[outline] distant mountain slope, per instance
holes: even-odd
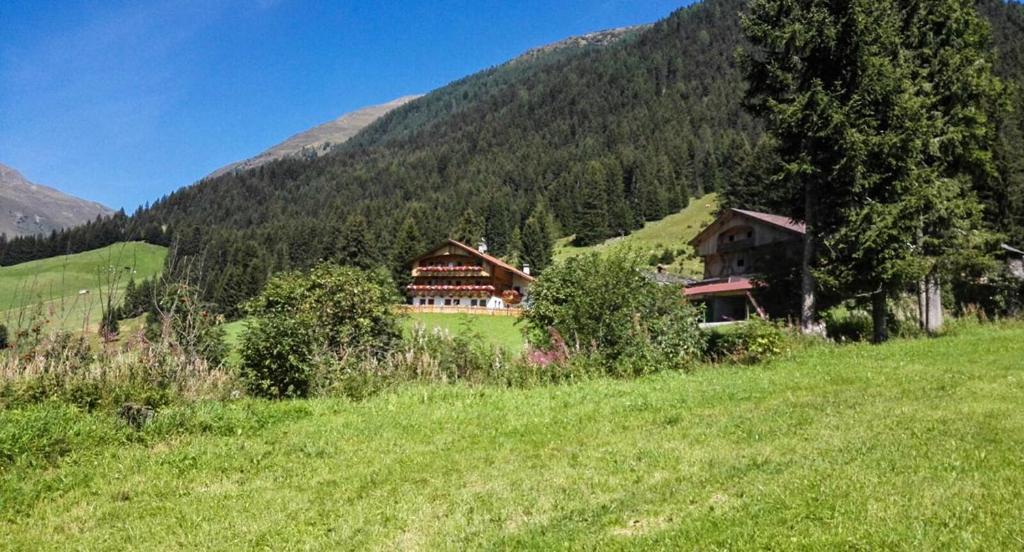
[[[49,233],[54,230],[73,227],[94,219],[99,215],[110,215],[113,211],[99,204],[70,196],[52,188],[32,183],[16,170],[0,163],[0,231],[9,237]]]
[[[376,120],[394,109],[420,97],[419,95],[408,95],[383,104],[366,107],[346,114],[334,120],[297,134],[251,158],[230,164],[210,174],[207,178],[214,178],[223,174],[251,169],[282,158],[290,157],[314,158],[325,154],[334,147],[345,142]]]
[[[716,212],[719,208],[719,201],[716,193],[709,193],[702,197],[693,197],[685,208],[660,220],[646,223],[643,227],[625,236],[613,238],[599,244],[583,247],[571,246],[571,236],[557,241],[555,251],[555,259],[560,260],[589,252],[608,252],[618,248],[628,248],[648,257],[663,256],[669,252],[669,258],[661,258],[657,263],[666,265],[668,271],[697,279],[702,278],[703,264],[700,259],[693,255],[689,242],[714,220]]]

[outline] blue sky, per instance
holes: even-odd
[[[171,0],[159,1],[86,0],[59,2],[36,0],[0,0],[0,162],[18,169],[30,180],[129,211],[189,183],[232,161],[246,158],[298,132],[357,108],[432,89],[515,56],[528,49],[577,34],[659,20],[690,0],[432,1]]]

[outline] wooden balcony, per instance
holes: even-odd
[[[451,267],[431,266],[429,267],[418,267],[413,269],[412,273],[413,277],[473,277],[490,278],[491,274],[485,269],[481,267]]]
[[[717,253],[722,254],[743,251],[751,248],[755,246],[755,240],[752,238],[744,238],[746,239],[737,240],[732,242],[724,241],[717,244]]]

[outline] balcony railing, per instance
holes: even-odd
[[[746,250],[754,247],[756,241],[752,238],[744,238],[746,239],[737,240],[732,242],[724,241],[719,243],[717,247],[717,253],[728,253]]]
[[[427,295],[476,296],[490,296],[494,294],[496,290],[495,286],[491,285],[430,285],[414,284],[406,287],[407,292],[412,295],[420,296]]]
[[[445,266],[426,266],[413,268],[413,277],[443,276],[483,277],[490,277],[490,273],[482,267],[468,266],[457,266],[453,267]]]

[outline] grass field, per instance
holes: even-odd
[[[164,410],[144,432],[136,434],[110,417],[49,405],[0,412],[0,533],[4,549],[355,549],[571,549],[628,548],[685,549],[1022,549],[1024,532],[1024,324],[964,328],[941,339],[809,349],[764,366],[706,368],[691,374],[668,373],[633,381],[601,380],[526,390],[431,385],[406,387],[359,403],[340,400],[210,403]]]
[[[403,320],[404,331],[409,331],[415,324],[421,324],[429,329],[439,328],[456,335],[468,330],[477,333],[486,341],[515,353],[522,351],[525,346],[525,339],[517,324],[518,318],[499,316],[483,316],[464,314],[412,313]],[[245,322],[243,320],[225,324],[225,341],[232,352],[228,360],[235,363],[239,360],[238,349]]]
[[[104,248],[83,253],[52,258],[6,267],[0,267],[0,320],[13,328],[23,323],[36,305],[43,305],[43,315],[54,324],[65,329],[95,328],[100,315],[101,296],[100,291],[109,287],[110,282],[116,282],[119,292],[132,276],[138,281],[158,274],[162,268],[166,254],[166,248],[143,243],[133,242],[117,244]]]
[[[525,339],[521,331],[522,325],[517,323],[520,318],[503,316],[486,316],[467,314],[424,313],[411,313],[404,323],[407,329],[416,324],[421,324],[429,329],[438,328],[445,330],[455,335],[468,331],[480,334],[485,341],[504,348],[515,353],[522,351],[525,346]]]
[[[718,207],[716,194],[709,194],[703,197],[692,199],[689,205],[682,211],[658,221],[648,223],[642,228],[625,237],[612,239],[598,245],[587,247],[574,247],[570,245],[571,238],[563,238],[556,243],[555,259],[563,259],[584,252],[606,250],[613,247],[631,247],[646,254],[659,253],[665,249],[680,250],[691,253],[693,248],[687,243],[714,219],[714,214]],[[673,270],[689,276],[699,276],[703,269],[700,260],[696,258],[678,259],[672,266]]]

